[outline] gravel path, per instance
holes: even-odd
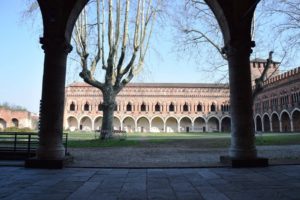
[[[219,159],[220,155],[228,155],[228,148],[218,148],[204,149],[197,146],[195,142],[190,144],[178,142],[174,144],[157,144],[159,145],[151,144],[146,144],[141,147],[129,147],[97,148],[70,148],[69,151],[74,158],[74,161],[68,166],[77,167],[196,167],[221,166]],[[300,164],[300,145],[290,145],[288,146],[258,146],[257,148],[259,157],[265,157],[270,159],[270,164]]]

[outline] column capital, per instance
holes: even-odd
[[[71,52],[73,48],[71,44],[69,42],[62,38],[50,38],[42,37],[40,38],[40,42],[42,45],[42,49],[45,51],[57,51],[61,50],[65,52],[65,53],[69,53]]]
[[[234,56],[243,54],[246,56],[251,56],[249,55],[253,52],[252,49],[254,46],[255,48],[255,41],[250,41],[247,45],[247,40],[242,39],[240,40],[232,41],[227,43],[222,49],[222,53],[225,54],[226,54],[227,58]]]

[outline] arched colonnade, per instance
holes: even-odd
[[[265,113],[261,115],[257,114],[254,119],[255,127],[255,131],[258,132],[300,132],[300,108],[296,108],[290,112],[286,110],[282,110],[280,113],[274,112],[270,114],[269,113]]]
[[[134,117],[130,116],[119,117],[115,116],[114,119],[114,130],[124,130],[127,132],[192,132],[230,132],[230,126],[231,120],[229,116],[217,117],[219,116],[201,117],[196,117],[192,118],[188,116],[184,116],[179,118],[173,117],[167,117],[155,116],[151,117],[145,116]],[[97,116],[93,118],[89,116],[85,115],[81,117],[69,116],[67,118],[67,123],[65,129],[72,131],[80,130],[83,131],[89,131],[100,130],[102,122],[103,116]]]

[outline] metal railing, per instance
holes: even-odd
[[[0,132],[0,160],[3,159],[25,159],[30,157],[34,157],[36,154],[36,150],[38,146],[39,142],[39,138],[38,133],[34,132]],[[65,147],[65,153],[67,156],[68,150],[68,133],[64,133],[63,136],[63,143]]]

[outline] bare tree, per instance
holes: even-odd
[[[131,81],[134,76],[140,72],[143,66],[145,57],[149,44],[150,37],[153,29],[157,8],[160,2],[152,2],[152,0],[137,0],[135,7],[131,12],[132,6],[130,0],[123,1],[119,0],[109,0],[107,6],[104,0],[96,0],[96,6],[90,6],[84,9],[77,22],[74,29],[74,43],[76,46],[76,52],[79,56],[82,69],[79,76],[87,83],[101,90],[103,97],[103,101],[102,105],[103,111],[103,116],[101,132],[101,140],[111,136],[113,132],[113,115],[116,104],[115,100],[117,95],[122,89],[127,84]],[[96,8],[96,21],[92,23],[89,19],[93,17],[89,9]],[[95,35],[95,40],[89,41],[91,33]],[[101,78],[101,71],[103,71],[103,81]],[[89,49],[89,44],[93,46]],[[92,53],[94,49],[96,53]]]

